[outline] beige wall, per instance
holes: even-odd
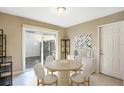
[[[23,24],[31,25],[34,26],[43,27],[55,30],[58,30],[59,34],[59,41],[62,38],[70,38],[71,42],[71,53],[73,53],[74,49],[74,37],[79,34],[82,33],[92,33],[93,42],[93,46],[96,47],[97,43],[97,26],[101,25],[118,21],[124,20],[124,12],[120,12],[120,13],[115,14],[101,18],[87,22],[71,27],[65,29],[57,26],[45,23],[32,20],[20,17],[15,16],[2,13],[0,13],[0,28],[4,29],[4,32],[7,36],[7,55],[13,57],[13,70],[19,72],[17,71],[22,71],[22,30]],[[60,53],[60,46],[59,47],[59,55]],[[59,44],[60,45],[60,41]]]
[[[63,37],[65,33],[64,34],[64,29],[60,27],[53,25],[49,24],[36,21],[27,19],[25,18],[15,16],[2,13],[0,13],[0,28],[3,29],[4,29],[4,34],[8,35],[7,36],[7,54],[8,56],[12,56],[13,58],[13,68],[14,72],[22,71],[22,32],[23,24],[31,25],[41,27],[50,28],[48,29],[58,30],[59,34],[59,39],[63,38]],[[60,51],[59,49],[59,53],[60,55]],[[60,50],[60,47],[59,48]]]
[[[93,42],[93,47],[96,48],[97,44],[97,26],[110,23],[118,21],[124,20],[124,12],[119,12],[121,13],[118,13],[108,16],[94,20],[88,22],[82,23],[78,25],[76,25],[72,27],[67,28],[66,31],[66,37],[70,38],[71,42],[71,55],[73,53],[75,49],[74,46],[74,37],[79,34],[84,33],[91,33],[92,34]]]

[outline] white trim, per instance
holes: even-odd
[[[99,73],[100,71],[100,28],[102,27],[98,27],[97,30],[98,31],[97,34],[97,39],[98,37],[97,42],[97,68],[96,72]]]
[[[48,33],[57,35],[56,36],[56,59],[58,59],[59,51],[58,53],[59,49],[58,43],[59,45],[58,31],[56,30],[46,28],[40,27],[29,25],[23,24],[22,38],[22,62],[23,66],[22,64],[23,68],[23,73],[25,70],[25,31],[30,29],[31,30],[37,30],[39,32]]]
[[[43,53],[43,40],[40,40],[42,41],[41,52],[41,56],[42,66],[43,64],[43,55],[42,57]],[[43,39],[43,36],[41,36],[42,38]]]
[[[59,58],[59,51],[58,53],[59,49],[59,42],[58,31],[56,34],[56,38],[55,42],[56,46],[56,60],[60,59]]]
[[[28,28],[28,31],[30,27],[30,30],[35,30],[33,29],[44,32],[45,33],[49,33],[53,34],[51,33],[55,34],[55,32],[58,33],[58,30],[55,30],[42,27],[35,26],[23,24],[24,29],[25,28]]]
[[[22,37],[22,62],[23,72],[25,69],[25,30],[26,30],[23,26]]]
[[[23,73],[23,71],[15,71],[14,73],[13,71],[13,76],[15,76],[19,74]]]

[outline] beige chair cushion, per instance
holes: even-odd
[[[73,75],[72,75],[70,79],[72,79],[70,80],[74,82],[75,83],[79,83],[77,84],[85,82],[84,81],[84,75],[82,74],[75,74]]]
[[[58,79],[57,80],[57,76],[53,75],[46,75],[44,78],[44,84],[47,85],[55,83]]]

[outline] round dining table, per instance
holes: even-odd
[[[72,71],[79,70],[82,66],[83,65],[79,62],[77,62],[73,60],[57,60],[53,62],[47,62],[45,65],[45,66],[48,70],[53,72],[56,71],[58,72],[58,85],[65,85],[63,86],[68,85],[69,85],[70,71]]]

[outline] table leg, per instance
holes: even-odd
[[[58,85],[61,86],[69,86],[69,82],[70,72],[68,71],[59,71],[58,74]]]

